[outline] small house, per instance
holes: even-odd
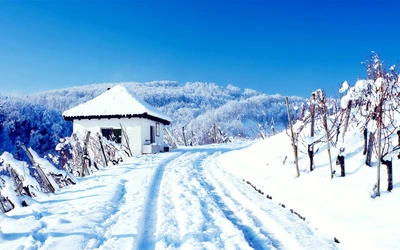
[[[73,122],[73,132],[83,136],[89,131],[93,134],[99,133],[108,139],[111,139],[118,143],[125,145],[129,145],[133,154],[156,153],[165,150],[164,145],[164,139],[163,126],[170,124],[171,118],[162,112],[151,106],[145,102],[139,97],[122,86],[117,85],[91,100],[63,112],[63,116],[65,120]]]

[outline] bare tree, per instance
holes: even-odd
[[[399,109],[400,105],[398,98],[400,95],[400,90],[398,86],[399,82],[399,76],[393,65],[388,69],[381,60],[379,55],[375,53],[372,53],[371,58],[365,62],[370,82],[372,87],[371,99],[372,112],[371,116],[375,123],[371,124],[371,132],[375,130],[376,134],[376,143],[374,146],[374,150],[378,160],[377,171],[376,196],[380,196],[380,171],[381,163],[385,165],[387,169],[388,179],[388,186],[387,190],[391,191],[393,188],[392,173],[393,175],[392,160],[399,148],[399,145],[392,142],[392,135],[397,132],[400,124],[397,119],[399,115]]]
[[[286,101],[288,117],[289,127],[290,125],[291,138],[293,149],[295,161],[296,171],[296,177],[299,177],[300,175],[298,163],[298,159],[297,148],[294,134],[293,129],[292,121],[291,120],[290,109],[288,97],[286,97]]]

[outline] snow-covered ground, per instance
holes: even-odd
[[[400,174],[398,170],[399,160],[393,159],[393,192],[387,192],[387,178],[386,167],[382,164],[381,171],[381,197],[371,198],[376,181],[377,169],[375,155],[371,167],[365,166],[365,157],[362,153],[363,149],[363,138],[356,128],[348,136],[349,140],[346,150],[346,177],[339,177],[340,169],[335,163],[337,152],[337,148],[332,148],[332,156],[333,166],[336,171],[335,176],[331,181],[328,154],[325,145],[320,146],[315,156],[315,171],[309,172],[309,159],[307,155],[301,154],[299,159],[300,177],[296,178],[296,173],[292,148],[289,136],[284,132],[239,151],[229,152],[218,158],[219,162],[224,165],[227,170],[237,176],[249,181],[271,197],[273,202],[284,204],[286,208],[292,209],[304,217],[311,227],[332,238],[336,237],[341,242],[336,246],[346,249],[400,249],[400,217],[398,213],[400,202]]]
[[[123,164],[105,169],[85,178],[81,178],[77,185],[67,187],[54,194],[39,199],[28,207],[15,209],[0,216],[0,249],[274,249],[335,249],[344,246],[358,246],[359,240],[380,245],[382,239],[362,237],[362,233],[377,230],[372,227],[390,220],[367,225],[377,214],[384,215],[395,208],[377,209],[383,202],[396,198],[385,195],[379,200],[370,200],[367,195],[359,194],[359,200],[366,202],[354,207],[345,207],[349,201],[353,205],[353,193],[346,192],[341,194],[341,200],[337,200],[331,192],[342,191],[339,187],[341,179],[331,180],[319,177],[325,173],[326,167],[294,180],[294,168],[291,163],[282,166],[281,155],[269,151],[268,146],[271,142],[275,149],[285,149],[288,139],[278,136],[248,147],[244,144],[216,145],[202,147],[184,148],[167,153],[133,157]],[[243,178],[270,192],[275,197],[271,200],[253,189]],[[304,221],[290,211],[288,207],[284,208],[277,201],[286,202],[308,219]],[[395,237],[385,246],[390,247],[399,242]],[[339,244],[333,242],[334,235],[344,242]],[[321,200],[320,195],[333,198],[325,205],[327,198]],[[374,210],[374,214],[366,214],[365,209]],[[308,188],[300,188],[302,184],[311,189],[303,193]],[[392,235],[399,233],[393,230]],[[356,179],[352,184],[357,185]],[[352,225],[359,222],[359,226]]]

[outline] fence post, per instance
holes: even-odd
[[[50,192],[53,193],[55,192],[55,189],[51,184],[46,175],[43,171],[39,164],[35,162],[35,161],[32,154],[31,153],[27,148],[23,142],[21,145],[21,146],[24,151],[30,160],[31,162],[38,171],[39,175],[47,187]]]
[[[300,175],[298,164],[297,148],[295,144],[295,141],[294,136],[292,123],[290,115],[289,101],[287,96],[286,98],[286,103],[287,107],[288,119],[290,127],[291,135],[291,139],[293,147],[294,157],[295,157],[296,173],[296,177],[299,177]]]

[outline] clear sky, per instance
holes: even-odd
[[[373,50],[381,54],[381,58],[397,65],[400,58],[400,0],[369,1],[365,0],[272,1],[232,0],[197,0],[85,1],[72,1],[0,1],[0,94],[24,94],[52,89],[97,83],[131,81],[175,80],[183,84],[189,81],[213,82],[222,86],[233,84],[243,89],[250,88],[269,94],[309,96],[311,92],[320,88],[332,94],[344,79],[353,84],[358,76],[365,76],[365,68],[360,64]]]

